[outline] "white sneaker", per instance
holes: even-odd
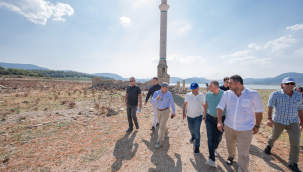
[[[158,141],[155,146],[155,148],[157,148],[158,149],[161,145],[160,141],[159,143]]]
[[[215,162],[210,159],[204,164],[210,165],[208,166],[216,167],[216,166]]]
[[[219,155],[216,148],[214,152],[215,157],[219,157],[217,156]]]

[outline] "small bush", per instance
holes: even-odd
[[[68,104],[69,108],[74,108],[76,105],[77,104],[73,101]]]

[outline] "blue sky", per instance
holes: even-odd
[[[39,0],[0,0],[0,62],[33,64],[55,70],[73,70],[88,73],[115,73],[125,77],[134,76],[138,78],[150,78],[156,75],[156,68],[159,57],[160,19],[159,0],[89,0],[83,1],[67,0],[51,1]],[[205,77],[209,79],[218,79],[235,74],[239,74],[245,78],[258,78],[273,77],[286,72],[302,72],[303,42],[303,0],[282,1],[278,0],[254,1],[232,0],[216,1],[194,0],[189,1],[167,0],[170,7],[168,11],[168,30],[167,53],[168,73],[173,77],[189,78],[194,77]]]

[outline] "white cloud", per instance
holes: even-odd
[[[295,24],[297,25],[287,27],[286,29],[295,30],[303,29],[303,24]]]
[[[252,56],[248,56],[244,57],[231,59],[225,63],[234,64],[238,64],[242,65],[255,64],[264,65],[271,64],[271,58],[265,58],[257,59],[256,57]]]
[[[185,63],[189,64],[187,63],[203,63],[207,61],[201,58],[203,57],[199,56],[190,56],[182,58],[177,55],[171,55],[173,56],[168,56],[167,58],[167,62],[171,64],[172,63],[177,63],[181,64]],[[150,63],[157,63],[159,60],[159,58],[157,57],[150,59]]]
[[[44,25],[46,24],[48,19],[52,17],[54,21],[65,21],[65,19],[61,17],[66,16],[70,16],[74,14],[74,10],[73,9],[70,5],[62,3],[57,2],[56,6],[48,1],[42,0],[0,0],[0,7],[3,6],[26,17],[28,20],[36,24],[40,24]]]
[[[255,50],[259,50],[263,47],[260,46],[255,46]]]
[[[256,45],[256,43],[252,43],[248,45],[248,48],[254,48]]]
[[[222,54],[221,58],[225,58],[227,56],[223,55]]]
[[[119,18],[121,22],[122,25],[125,26],[129,26],[131,23],[131,19],[128,17],[122,16],[124,17],[121,17]]]
[[[181,34],[186,33],[190,31],[192,27],[191,25],[186,25],[182,27],[179,29],[179,34]]]
[[[251,51],[252,50],[247,50],[243,51],[239,51],[229,56],[235,57],[236,56],[244,56],[248,55]]]
[[[269,41],[269,42],[265,44],[264,48],[272,48],[272,52],[285,48],[289,47],[298,40],[294,38],[292,38],[292,35],[288,35],[284,37],[280,37],[280,38],[273,41]]]
[[[303,56],[303,46],[302,48],[295,51],[294,53],[299,56]]]

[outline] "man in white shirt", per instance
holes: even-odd
[[[187,116],[188,125],[191,136],[190,142],[193,143],[195,140],[195,146],[194,153],[197,154],[201,152],[199,152],[200,142],[200,129],[203,116],[203,106],[205,103],[205,98],[204,94],[200,93],[199,90],[199,85],[196,83],[192,83],[190,87],[190,88],[192,92],[186,94],[185,101],[183,108],[183,119]]]
[[[260,125],[262,118],[263,108],[261,100],[258,92],[248,89],[243,86],[243,79],[239,75],[235,75],[230,77],[229,83],[230,91],[225,91],[217,107],[217,118],[218,122],[217,127],[222,133],[223,131],[222,117],[223,111],[226,107],[226,117],[224,123],[224,127],[226,139],[227,147],[229,155],[228,159],[226,161],[228,165],[232,165],[234,158],[236,154],[236,143],[238,150],[238,172],[247,172],[249,165],[249,150],[251,143],[253,134],[258,133]]]

